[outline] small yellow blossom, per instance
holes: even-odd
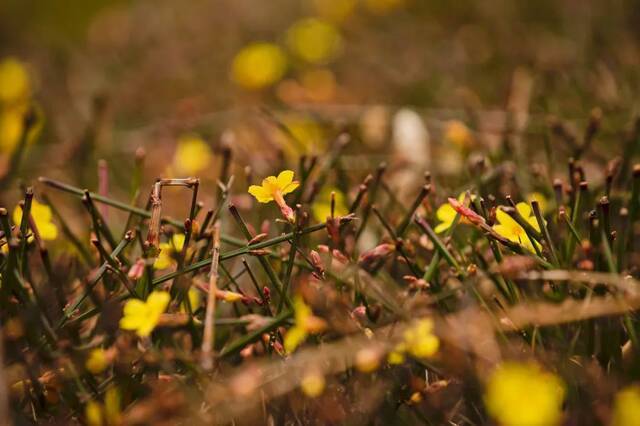
[[[387,357],[387,362],[392,365],[398,365],[404,363],[406,358],[405,354],[406,350],[406,345],[403,343],[399,343],[401,344],[396,345],[392,351],[390,351]]]
[[[202,172],[210,165],[213,155],[210,146],[200,137],[196,135],[186,135],[179,138],[173,160],[173,170],[180,175],[188,175],[192,176]]]
[[[306,304],[300,296],[297,296],[294,300],[295,325],[288,330],[284,338],[284,348],[287,353],[291,353],[307,338],[308,334],[316,334],[322,332],[326,327],[326,322],[322,319],[313,315],[311,308]]]
[[[24,64],[16,58],[9,57],[0,62],[0,103],[8,105],[22,102],[30,96],[31,86],[29,74]]]
[[[436,354],[440,346],[440,339],[433,333],[434,327],[434,321],[430,318],[423,318],[418,320],[407,328],[403,333],[403,337],[402,341],[395,345],[387,356],[387,362],[392,365],[402,364],[406,358],[406,353],[416,358],[429,358]]]
[[[272,43],[260,42],[256,42],[246,46],[237,53],[233,61],[231,69],[231,76],[236,83],[246,89],[253,90],[262,89],[275,83],[281,79],[286,70],[286,58],[285,54],[280,47]]]
[[[118,425],[122,424],[121,405],[121,398],[120,393],[117,387],[112,386],[107,389],[104,398],[104,414],[108,425]]]
[[[85,420],[87,425],[91,426],[114,425],[118,425],[122,423],[120,394],[117,388],[113,386],[107,389],[104,396],[104,404],[91,399],[85,406]]]
[[[201,294],[197,289],[192,286],[187,293],[188,302],[192,312],[196,311],[200,305],[201,301]],[[180,312],[184,313],[188,313],[187,304],[186,300],[180,305]]]
[[[624,388],[616,394],[613,405],[613,409],[612,426],[640,426],[640,385],[632,385]]]
[[[120,321],[120,328],[127,330],[135,330],[139,336],[144,337],[149,336],[158,323],[160,317],[167,307],[170,300],[170,296],[168,292],[164,291],[155,291],[150,294],[145,302],[138,299],[129,299],[124,307],[124,315]]]
[[[302,379],[300,383],[300,387],[304,394],[311,398],[314,398],[320,395],[324,391],[326,382],[324,376],[317,372],[312,372],[305,375]]]
[[[101,348],[96,348],[91,351],[88,358],[85,363],[85,366],[88,371],[95,375],[102,373],[108,366],[109,362],[107,358],[105,350]]]
[[[543,371],[537,364],[531,363],[506,362],[500,365],[491,375],[487,383],[484,400],[488,412],[502,426],[540,425],[551,426],[559,424],[562,418],[562,406],[565,394],[565,387],[563,381],[554,374]]]
[[[437,209],[436,213],[436,217],[441,222],[433,229],[437,233],[442,233],[449,229],[453,224],[455,220],[457,213],[450,203],[445,202]],[[464,202],[466,194],[467,193],[463,192],[456,198],[460,203]],[[463,217],[460,221],[464,221]]]
[[[444,137],[445,141],[454,145],[460,149],[468,148],[472,145],[473,141],[473,136],[471,132],[467,126],[462,122],[458,120],[451,120],[446,123],[444,133]]]
[[[534,246],[523,228],[508,214],[499,208],[496,211],[496,219],[498,223],[493,226],[493,230],[501,236],[519,244],[531,252],[535,251]],[[535,230],[539,232],[540,228],[529,204],[521,202],[516,205],[516,208],[519,213]]]
[[[424,318],[417,321],[413,326],[409,328],[403,333],[403,337],[408,353],[417,358],[427,358],[432,356],[438,351],[440,344],[438,337],[433,334],[434,324],[432,319],[428,318]]]
[[[312,64],[326,64],[336,57],[342,48],[342,37],[337,28],[329,22],[316,18],[306,18],[296,22],[291,26],[287,32],[286,37],[287,44],[290,50],[298,57]]]
[[[32,201],[30,213],[34,221],[40,235],[43,240],[55,240],[58,235],[58,230],[56,225],[52,221],[52,213],[51,208],[47,205],[39,203],[37,200],[33,199]],[[20,226],[22,218],[22,209],[19,205],[15,207],[12,217],[13,221],[16,226]]]
[[[293,192],[299,186],[299,182],[293,180],[294,172],[290,170],[284,170],[276,177],[271,175],[263,180],[261,186],[253,185],[249,187],[248,192],[252,195],[261,203],[267,203],[274,200],[278,205],[283,215],[288,221],[293,222],[295,219],[293,210],[287,205],[284,199],[284,195]]]
[[[185,238],[185,234],[174,234],[169,242],[164,242],[159,244],[160,252],[154,263],[154,268],[160,270],[168,268],[174,264],[175,262],[173,255],[179,252],[183,249]]]
[[[312,212],[316,220],[320,222],[326,221],[331,215],[331,192],[335,193],[335,202],[334,217],[341,217],[347,215],[349,211],[346,202],[346,198],[341,191],[334,187],[325,187],[316,198],[316,200],[312,206]]]
[[[85,421],[88,426],[102,426],[104,423],[102,413],[102,404],[93,400],[87,402],[85,409]]]

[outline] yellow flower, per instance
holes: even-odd
[[[187,295],[190,307],[192,312],[196,311],[200,305],[201,301],[201,297],[200,292],[193,287],[190,287]],[[186,300],[180,305],[180,312],[184,313],[188,313],[187,307]]]
[[[416,324],[409,328],[403,333],[404,343],[407,349],[408,353],[417,358],[427,358],[432,356],[438,351],[440,343],[438,337],[433,334],[434,323],[432,319],[428,318],[424,318],[417,321]]]
[[[451,143],[455,145],[459,148],[468,148],[472,144],[473,140],[473,136],[471,132],[466,125],[462,122],[458,120],[452,120],[447,122],[445,127],[444,136],[445,141]]]
[[[335,208],[334,213],[335,217],[341,217],[348,214],[348,210],[344,194],[335,187],[325,187],[316,198],[316,200],[312,206],[312,212],[316,220],[323,223],[327,218],[331,216],[331,193],[335,192]]]
[[[288,30],[286,36],[287,45],[292,52],[298,57],[310,63],[317,64],[325,64],[332,60],[342,50],[342,37],[336,27],[329,22],[316,18],[307,18],[295,22]]]
[[[301,389],[305,395],[311,398],[314,398],[320,395],[324,391],[325,387],[325,379],[323,375],[316,372],[312,372],[305,375],[302,379],[300,385]]]
[[[451,228],[456,217],[457,213],[453,207],[447,201],[438,208],[436,212],[436,216],[440,223],[435,227],[434,231],[437,233],[442,233]],[[465,200],[465,191],[457,196],[457,200],[461,203]]]
[[[211,162],[213,156],[210,147],[203,139],[196,135],[186,135],[179,138],[173,160],[173,167],[176,172],[181,175],[195,175],[205,170]]]
[[[91,400],[85,405],[85,420],[87,425],[91,426],[114,425],[118,425],[122,423],[120,394],[117,388],[112,386],[107,389],[104,396],[104,405],[97,401]]]
[[[120,393],[117,387],[112,386],[107,389],[104,398],[104,412],[107,424],[110,425],[118,425],[122,424],[121,413],[121,400]]]
[[[496,211],[496,219],[498,224],[494,225],[493,228],[495,232],[511,241],[515,242],[521,245],[531,252],[534,252],[534,246],[523,228],[508,214],[499,208]],[[521,202],[516,205],[516,208],[519,213],[535,230],[540,231],[540,229],[536,219],[529,204]]]
[[[284,338],[284,348],[287,353],[291,353],[307,338],[308,334],[316,334],[322,332],[326,327],[326,322],[322,319],[313,315],[311,308],[304,303],[303,299],[298,295],[294,300],[295,325],[288,330]]]
[[[52,212],[49,206],[40,203],[33,198],[30,213],[34,221],[40,235],[43,240],[55,240],[58,234],[58,230],[56,226],[52,221]],[[22,209],[19,205],[15,207],[12,217],[13,221],[16,226],[20,226],[22,218]]]
[[[164,242],[159,244],[160,252],[154,263],[154,268],[160,270],[168,268],[173,265],[175,261],[172,255],[179,252],[183,249],[185,238],[185,234],[174,234],[169,242]]]
[[[96,348],[91,351],[88,358],[85,363],[85,366],[88,371],[95,375],[102,373],[108,366],[109,362],[106,356],[104,349],[100,348]]]
[[[389,353],[387,357],[387,363],[394,365],[404,363],[407,353],[416,358],[429,358],[436,354],[440,346],[439,338],[433,333],[434,325],[432,318],[423,318],[418,320],[404,331],[403,336],[403,340],[397,344]]]
[[[263,42],[256,42],[246,46],[238,52],[233,60],[231,68],[231,75],[234,81],[239,85],[247,89],[253,90],[260,89],[272,85],[281,79],[285,72],[286,68],[286,57],[281,48],[274,44]]]
[[[484,400],[488,412],[502,426],[542,425],[551,426],[559,424],[562,417],[562,406],[565,394],[565,389],[563,381],[555,375],[544,371],[536,364],[528,363],[506,362],[499,366],[491,375],[487,383]]]
[[[283,170],[277,177],[270,176],[262,180],[262,186],[254,185],[249,186],[248,192],[252,195],[261,203],[267,203],[274,200],[278,205],[283,215],[288,221],[293,222],[295,219],[293,210],[285,203],[283,196],[294,191],[299,186],[299,182],[293,180],[294,172],[290,170]]]
[[[640,385],[632,385],[624,388],[616,394],[613,405],[613,411],[612,426],[640,426]]]
[[[87,402],[85,409],[85,420],[87,425],[92,426],[101,426],[104,424],[102,414],[102,404],[93,400]]]
[[[120,321],[120,328],[127,330],[135,330],[139,336],[144,337],[149,336],[157,324],[162,314],[168,306],[170,299],[169,293],[165,291],[155,291],[150,294],[145,302],[138,299],[129,299],[124,307],[124,315]]]
[[[24,64],[15,58],[10,57],[0,61],[0,103],[7,104],[12,104],[19,103],[27,99],[30,95],[30,80],[28,72]]]

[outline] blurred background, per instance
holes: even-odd
[[[529,145],[540,144],[550,116],[560,116],[580,129],[595,106],[605,115],[600,141],[602,149],[616,148],[637,111],[640,80],[640,6],[632,0],[540,0],[535,2],[487,1],[349,0],[192,0],[188,2],[105,0],[4,0],[0,6],[0,146],[3,171],[18,141],[26,104],[36,105],[42,116],[37,141],[29,143],[19,174],[22,183],[32,183],[38,175],[52,176],[92,190],[97,186],[97,161],[106,158],[111,178],[111,192],[118,196],[128,193],[136,152],[141,146],[146,154],[145,177],[149,183],[156,177],[195,175],[214,183],[219,173],[221,149],[231,148],[235,168],[260,177],[272,172],[276,160],[294,167],[300,154],[323,154],[330,140],[346,127],[363,143],[350,150],[351,159],[366,155],[366,161],[350,163],[350,168],[369,168],[387,155],[395,134],[418,133],[431,144],[420,165],[442,174],[457,174],[474,150],[492,151],[509,125],[530,133]],[[420,156],[410,144],[404,147],[406,157]],[[397,130],[413,120],[419,130]],[[505,110],[519,114],[511,121]],[[2,188],[6,193],[19,186]]]

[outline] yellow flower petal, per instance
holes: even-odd
[[[14,58],[9,57],[0,62],[0,103],[9,104],[19,102],[29,97],[30,93],[30,80],[29,75],[25,66],[22,62]]]
[[[442,222],[435,227],[434,230],[437,233],[442,233],[451,228],[452,224],[452,222]]]
[[[266,190],[263,186],[251,185],[247,191],[256,198],[259,202],[263,203],[267,203],[273,200],[272,194]]]
[[[562,408],[565,392],[564,384],[560,378],[552,374],[545,372],[536,364],[507,362],[498,367],[491,375],[487,384],[484,399],[487,410],[501,425],[544,425],[551,426],[559,424],[562,419]]]
[[[613,415],[612,426],[640,426],[640,386],[636,385],[631,385],[623,389],[616,394],[613,405]]]
[[[295,181],[290,183],[289,184],[281,189],[281,193],[284,195],[285,195],[292,192],[299,187],[299,182]]]
[[[280,189],[284,188],[293,182],[294,172],[290,170],[284,170],[279,173],[279,174],[277,178],[277,184]]]
[[[284,348],[287,353],[291,353],[306,339],[307,335],[306,330],[302,327],[298,326],[294,326],[288,330],[284,338]]]
[[[528,203],[520,202],[516,204],[516,208],[518,212],[523,218],[527,219],[532,215],[532,211],[531,207]]]

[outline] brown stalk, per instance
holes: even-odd
[[[213,248],[209,281],[209,290],[207,298],[207,302],[202,350],[202,355],[201,364],[203,369],[207,371],[213,369],[213,356],[215,337],[215,330],[214,323],[216,307],[216,301],[217,283],[219,275],[218,271],[220,247],[220,225],[217,221],[213,227]]]

